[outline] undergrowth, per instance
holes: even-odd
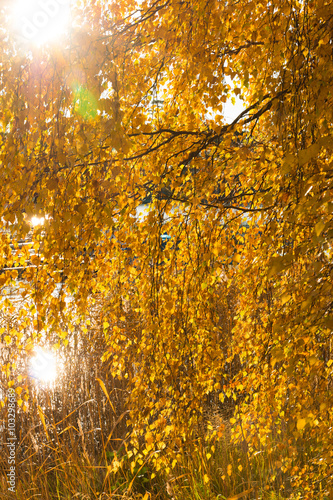
[[[90,500],[125,499],[166,500],[171,498],[175,500],[239,500],[271,500],[308,499],[306,487],[298,487],[292,476],[294,471],[292,467],[284,472],[282,465],[284,458],[288,458],[288,446],[282,447],[281,443],[287,443],[287,436],[282,436],[275,444],[276,454],[269,453],[264,449],[250,454],[245,443],[233,444],[226,420],[225,431],[213,445],[201,437],[196,441],[196,453],[187,453],[185,447],[182,451],[181,458],[176,465],[167,472],[163,470],[155,471],[147,460],[134,466],[127,457],[125,449],[126,441],[115,441],[111,444],[118,447],[113,449],[110,443],[99,449],[99,453],[89,454],[82,439],[79,447],[77,439],[77,431],[73,426],[68,432],[66,441],[62,445],[58,435],[58,445],[51,446],[49,442],[45,441],[43,453],[33,453],[17,464],[16,499],[25,500],[42,498],[44,500]],[[1,453],[1,465],[2,474],[0,486],[1,499],[15,498],[8,490],[5,474],[7,468],[5,448]],[[332,500],[332,493],[329,489],[329,483],[324,481],[318,483],[316,500]],[[305,442],[297,445],[302,448],[303,457],[310,457],[311,451],[308,443],[308,452],[304,451]],[[300,465],[299,459],[297,469]]]

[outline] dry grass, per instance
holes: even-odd
[[[125,380],[117,380],[113,378],[107,365],[101,362],[101,357],[107,347],[101,335],[98,315],[92,313],[89,332],[82,332],[79,325],[73,330],[68,347],[59,349],[58,356],[64,367],[55,384],[45,387],[30,378],[23,379],[21,398],[29,393],[29,409],[25,413],[19,405],[16,410],[16,454],[17,498],[21,500],[39,499],[46,500],[105,500],[109,499],[180,500],[241,500],[294,500],[309,499],[304,490],[291,481],[293,467],[305,467],[311,456],[311,442],[296,442],[285,426],[270,436],[270,449],[250,450],[245,436],[240,442],[234,443],[230,421],[234,408],[234,403],[220,404],[217,394],[211,394],[206,401],[206,411],[197,431],[195,447],[182,448],[181,458],[171,471],[154,471],[149,463],[132,468],[125,454],[129,430],[127,426],[128,404],[128,387]],[[20,353],[14,344],[1,351],[3,366],[16,356],[16,368],[11,373],[1,372],[1,379],[4,399],[8,376],[26,372],[27,364],[24,353]],[[5,477],[8,470],[8,452],[4,445],[0,452],[0,498],[14,498],[8,489]],[[329,488],[329,478],[318,483],[316,500],[333,500],[333,496]],[[1,408],[2,443],[7,441],[7,405]],[[208,425],[218,433],[219,439],[213,444],[205,439]],[[2,328],[15,327],[15,317],[2,317]],[[291,458],[291,467],[285,472],[281,466],[282,460]],[[117,471],[112,470],[116,458],[122,465]],[[254,422],[250,431],[256,433],[258,424]],[[231,330],[231,323],[224,328]],[[230,370],[236,370],[236,366],[230,366]],[[294,449],[292,458],[289,451]]]

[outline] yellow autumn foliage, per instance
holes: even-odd
[[[332,26],[333,4],[327,0],[232,2],[212,0],[184,2],[174,0],[105,2],[86,0],[72,4],[72,25],[59,41],[38,46],[12,32],[8,19],[9,3],[1,2],[0,105],[0,187],[2,308],[11,314],[15,307],[7,292],[11,288],[23,298],[16,334],[0,333],[5,348],[15,343],[17,356],[28,351],[43,336],[59,331],[58,347],[67,341],[64,333],[86,319],[87,313],[100,300],[100,337],[106,344],[103,358],[113,377],[127,380],[129,447],[136,461],[149,460],[157,469],[175,464],[180,449],[196,450],[199,425],[204,424],[208,441],[220,438],[215,428],[206,427],[205,411],[214,405],[233,409],[233,440],[246,443],[249,459],[262,448],[272,451],[272,436],[287,428],[294,440],[289,452],[293,461],[298,464],[300,439],[308,443],[313,454],[307,458],[314,475],[291,473],[299,489],[306,484],[306,498],[317,498],[320,481],[331,482],[333,461],[332,446],[332,234],[333,94]],[[227,122],[227,108],[235,95],[244,105],[238,116]],[[4,373],[15,381],[20,374],[7,364]],[[98,381],[112,406],[105,383]],[[38,414],[47,433],[42,408]],[[284,469],[289,475],[291,462]]]

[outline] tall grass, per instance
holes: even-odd
[[[303,486],[299,487],[292,481],[293,467],[304,468],[311,457],[311,443],[292,441],[292,436],[286,433],[272,436],[271,453],[264,449],[250,453],[246,442],[234,443],[229,419],[216,411],[210,415],[211,421],[208,425],[218,431],[220,437],[213,443],[206,440],[204,430],[196,438],[196,452],[188,453],[185,446],[181,451],[181,458],[168,473],[162,470],[155,472],[149,463],[133,468],[125,455],[126,437],[126,428],[117,429],[113,424],[113,434],[110,438],[110,422],[114,422],[113,410],[97,382],[89,387],[91,398],[74,407],[65,416],[63,407],[57,408],[55,404],[63,394],[67,411],[71,403],[65,398],[66,388],[41,391],[34,395],[33,410],[28,413],[17,410],[17,498],[21,500],[35,499],[52,500],[79,499],[83,500],[138,499],[210,500],[215,499],[281,500],[310,498]],[[5,474],[8,469],[6,451],[3,447],[0,457],[1,480],[0,487],[1,498],[12,498],[5,480]],[[317,487],[316,500],[332,500],[332,493],[329,489],[329,483],[323,480]],[[283,470],[282,463],[288,459],[295,460],[287,470]],[[122,464],[116,472],[113,465],[116,458]],[[291,456],[290,451],[294,446],[298,447],[298,453]],[[121,424],[126,417],[120,414],[117,418]]]
[[[20,500],[40,499],[45,500],[105,500],[109,499],[180,500],[239,500],[314,500],[306,489],[307,479],[311,482],[314,473],[317,479],[315,500],[333,500],[330,475],[319,474],[315,467],[314,445],[315,438],[300,440],[284,424],[267,438],[268,446],[263,445],[258,449],[252,449],[246,435],[236,441],[230,421],[236,403],[219,403],[218,397],[211,396],[207,402],[205,415],[195,437],[195,442],[181,448],[177,462],[170,465],[169,470],[154,470],[148,460],[134,467],[125,456],[129,445],[127,420],[129,388],[126,381],[113,378],[106,363],[100,361],[107,347],[101,335],[98,316],[91,315],[89,332],[81,331],[79,326],[73,331],[68,347],[59,349],[57,355],[62,369],[55,383],[45,386],[28,377],[22,381],[22,392],[18,391],[17,400],[29,395],[27,412],[18,404],[16,412],[16,471],[17,479],[16,497]],[[1,372],[2,401],[5,395],[8,377],[28,371],[25,356],[14,344],[1,351],[1,364],[6,365],[10,359],[16,358],[16,366],[9,375],[5,370]],[[0,499],[14,498],[5,480],[8,469],[8,454],[5,444],[0,451]],[[2,444],[7,440],[7,404],[1,407]],[[2,317],[2,328],[14,327],[12,317]],[[258,422],[252,422],[249,428],[251,433],[258,433]],[[207,439],[207,429],[216,433],[215,441]]]

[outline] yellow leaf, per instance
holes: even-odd
[[[310,356],[309,361],[309,362],[311,366],[315,364],[317,361],[317,357],[315,356]]]
[[[154,441],[154,439],[151,433],[152,432],[147,432],[145,436],[145,438],[147,442],[148,445],[151,445]]]
[[[282,305],[283,305],[290,300],[291,296],[292,295],[285,293],[287,294],[282,295],[281,297],[281,301]]]
[[[114,413],[116,414],[116,412],[112,403],[109,396],[108,392],[104,383],[101,379],[97,378],[96,379],[99,383],[103,391],[106,396],[111,407]]]
[[[38,266],[40,262],[40,258],[36,255],[32,255],[31,260],[32,264],[36,266]]]
[[[233,257],[233,261],[237,263],[239,263],[241,259],[241,258],[240,254],[235,254]]]
[[[206,485],[209,481],[209,478],[207,474],[205,474],[204,477],[204,482]]]
[[[298,419],[297,424],[297,429],[300,430],[304,429],[304,428],[306,424],[306,420],[301,418],[302,419]]]
[[[325,223],[323,221],[319,221],[315,226],[315,232],[317,236],[319,236],[323,230],[325,226]]]

